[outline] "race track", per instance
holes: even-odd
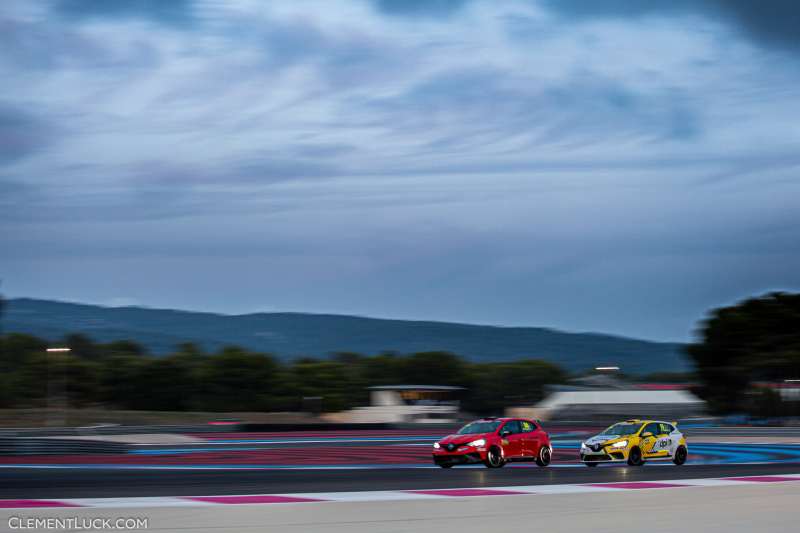
[[[577,462],[577,450],[581,438],[592,431],[584,427],[553,432],[554,462],[549,468],[540,468],[531,463],[515,463],[495,471],[478,466],[457,467],[446,471],[430,464],[430,444],[442,435],[442,430],[406,430],[402,431],[244,434],[236,433],[204,434],[191,444],[141,446],[127,454],[86,456],[0,456],[0,499],[25,498],[76,498],[333,492],[357,491],[440,489],[459,487],[486,487],[650,481],[787,474],[800,472],[800,445],[792,444],[794,433],[783,434],[779,443],[768,442],[774,435],[749,431],[748,436],[765,442],[736,443],[737,433],[700,432],[689,442],[690,458],[686,465],[677,467],[669,463],[650,463],[642,467],[603,465],[591,470]]]

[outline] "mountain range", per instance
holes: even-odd
[[[580,371],[601,365],[618,365],[625,373],[672,372],[685,371],[690,368],[681,344],[649,341],[597,333],[573,333],[538,327],[504,327],[430,321],[393,320],[341,315],[301,313],[261,313],[232,315],[139,307],[113,307],[24,298],[8,300],[2,326],[4,331],[27,333],[55,341],[70,333],[81,332],[101,342],[123,339],[133,340],[143,345],[153,354],[167,354],[180,342],[194,342],[209,352],[228,345],[235,345],[285,358],[304,356],[323,357],[332,353],[344,351],[371,354],[386,352],[409,353],[425,351],[450,351],[473,361],[507,361],[528,358],[544,359],[558,364],[570,371]]]

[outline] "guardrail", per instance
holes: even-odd
[[[18,437],[0,437],[0,455],[56,455],[79,454],[115,454],[126,453],[130,448],[127,444],[115,442],[86,440],[87,439],[70,439]]]
[[[796,437],[800,436],[800,427],[784,427],[732,426],[719,426],[715,427],[709,427],[687,428],[684,432],[690,436],[726,436],[749,437]]]
[[[87,427],[54,427],[32,428],[10,428],[0,429],[0,438],[7,437],[32,437],[55,436],[80,436],[103,435],[136,434],[163,433],[194,433],[228,431],[240,431],[240,424],[216,426],[204,424],[202,425],[144,425],[138,426],[116,425],[91,426]]]

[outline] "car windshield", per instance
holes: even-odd
[[[627,423],[619,423],[610,427],[603,432],[603,434],[610,435],[630,435],[636,433],[641,426],[641,424]]]
[[[487,433],[494,432],[499,426],[501,422],[499,421],[493,421],[491,422],[473,422],[465,426],[458,431],[458,434],[470,434]]]

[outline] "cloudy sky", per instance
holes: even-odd
[[[236,313],[287,310],[592,330],[663,340],[687,340],[706,309],[770,289],[800,289],[800,4],[794,1],[682,0],[661,3],[648,0],[393,1],[123,0],[2,0],[0,8],[0,272],[4,294],[117,305],[131,304]]]

